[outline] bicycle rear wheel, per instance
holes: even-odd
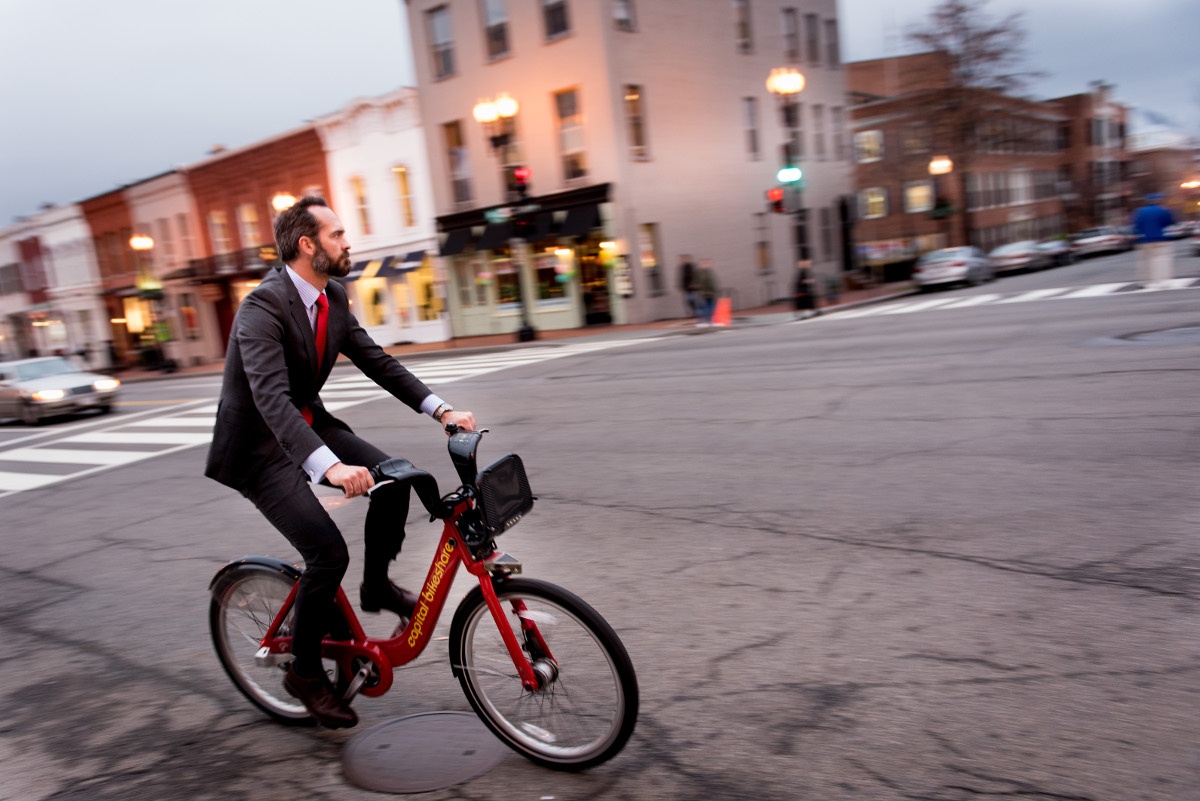
[[[312,725],[317,722],[300,702],[287,693],[282,684],[286,664],[263,666],[256,664],[255,655],[265,634],[290,593],[294,580],[277,571],[261,565],[247,564],[239,567],[215,589],[210,607],[210,625],[214,646],[222,666],[240,692],[257,707],[275,719],[290,725]],[[289,611],[280,628],[280,635],[288,636],[292,627],[293,613]]]
[[[635,728],[638,710],[638,690],[634,668],[625,648],[611,627],[596,611],[572,593],[554,585],[531,579],[511,578],[496,582],[495,588],[512,630],[543,677],[543,686],[533,693],[525,690],[479,588],[468,594],[457,610],[450,631],[451,664],[470,703],[485,724],[510,747],[538,764],[561,770],[583,770],[609,760],[623,748]],[[551,655],[545,655],[535,637],[522,631],[521,619],[534,622]]]

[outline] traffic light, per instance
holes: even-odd
[[[798,167],[789,165],[782,168],[777,172],[777,180],[783,184],[791,184],[799,182],[802,178],[802,170]]]
[[[531,169],[526,166],[519,166],[514,168],[512,173],[515,186],[519,199],[523,200],[527,198],[531,176]]]
[[[781,187],[774,187],[766,191],[768,206],[771,212],[778,213],[785,213],[784,194],[784,189]]]

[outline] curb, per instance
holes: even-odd
[[[461,355],[475,355],[511,351],[535,347],[559,346],[588,339],[600,338],[621,339],[641,333],[650,338],[703,334],[715,331],[780,324],[794,321],[793,313],[789,311],[756,315],[733,316],[731,326],[697,328],[687,323],[681,323],[679,328],[630,328],[604,333],[586,334],[539,341],[519,342],[433,350],[391,355],[405,355],[421,359],[446,358]],[[190,376],[221,376],[224,362],[215,362],[208,368],[190,371],[186,369],[172,373],[149,373],[126,376],[115,375],[124,384],[150,382]],[[884,295],[852,301],[823,309],[824,313],[829,314],[916,294],[915,288]],[[344,365],[335,365],[335,370]]]

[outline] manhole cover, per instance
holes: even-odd
[[[343,772],[353,784],[368,790],[401,794],[426,792],[451,787],[482,775],[500,762],[507,752],[507,747],[489,731],[475,715],[468,713],[436,712],[409,716],[389,722],[356,736],[346,744],[343,754]]]
[[[1200,343],[1200,326],[1186,326],[1163,330],[1144,332],[1126,335],[1120,338],[1129,341],[1168,344],[1179,344]]]

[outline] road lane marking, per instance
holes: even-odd
[[[42,448],[34,447],[10,450],[0,452],[0,461],[15,461],[54,464],[72,464],[119,465],[145,458],[145,452],[129,451],[96,451],[76,449]]]
[[[188,445],[196,445],[205,443],[211,440],[211,433],[179,432],[134,432],[91,432],[66,438],[61,441],[79,443],[116,444]],[[0,459],[4,453],[0,451]]]
[[[61,476],[0,472],[0,491],[6,492],[23,491],[44,486],[61,480]]]

